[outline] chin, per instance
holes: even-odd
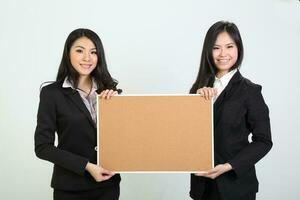
[[[217,67],[218,70],[223,71],[230,71],[232,67],[227,67],[221,66],[223,67]]]
[[[88,76],[92,73],[90,72],[83,72],[79,73],[81,76]]]

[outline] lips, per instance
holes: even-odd
[[[81,67],[85,69],[87,69],[91,68],[92,65],[90,64],[80,64]]]
[[[221,64],[228,64],[230,61],[230,59],[217,59],[217,62]]]

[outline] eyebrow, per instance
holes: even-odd
[[[86,49],[82,46],[78,45],[78,46],[73,47],[75,48],[79,48]],[[95,48],[90,49],[92,50],[96,50],[96,46]]]
[[[235,45],[235,43],[233,42],[231,43],[225,44],[225,46],[231,45]],[[214,46],[223,46],[221,45],[215,44]]]

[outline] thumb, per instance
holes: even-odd
[[[102,172],[100,173],[105,174],[110,174],[108,175],[112,174],[109,170],[102,168]]]

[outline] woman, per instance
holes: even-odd
[[[214,153],[215,167],[209,171],[193,174],[191,176],[191,185],[190,196],[196,200],[210,200],[214,199],[231,200],[254,200],[258,191],[258,183],[255,171],[255,163],[257,162],[268,153],[272,146],[268,107],[265,103],[261,91],[261,86],[253,83],[241,75],[239,70],[243,57],[243,46],[241,37],[238,29],[234,23],[219,21],[211,26],[206,35],[203,47],[199,72],[197,78],[189,93],[198,93],[202,95],[207,99],[214,99]],[[248,137],[252,133],[252,142],[249,142]]]
[[[108,99],[117,94],[116,89],[117,82],[112,78],[107,69],[103,47],[100,39],[97,34],[90,30],[86,29],[77,29],[70,33],[65,43],[62,59],[59,67],[57,77],[55,82],[42,88],[40,95],[40,100],[37,118],[37,124],[35,134],[35,152],[37,157],[54,163],[54,167],[51,185],[54,189],[53,196],[55,200],[68,199],[87,199],[116,200],[119,196],[119,188],[120,176],[113,173],[96,165],[96,147],[97,143],[96,139],[96,96],[99,91],[101,98]],[[54,145],[56,131],[58,138],[58,146]]]

